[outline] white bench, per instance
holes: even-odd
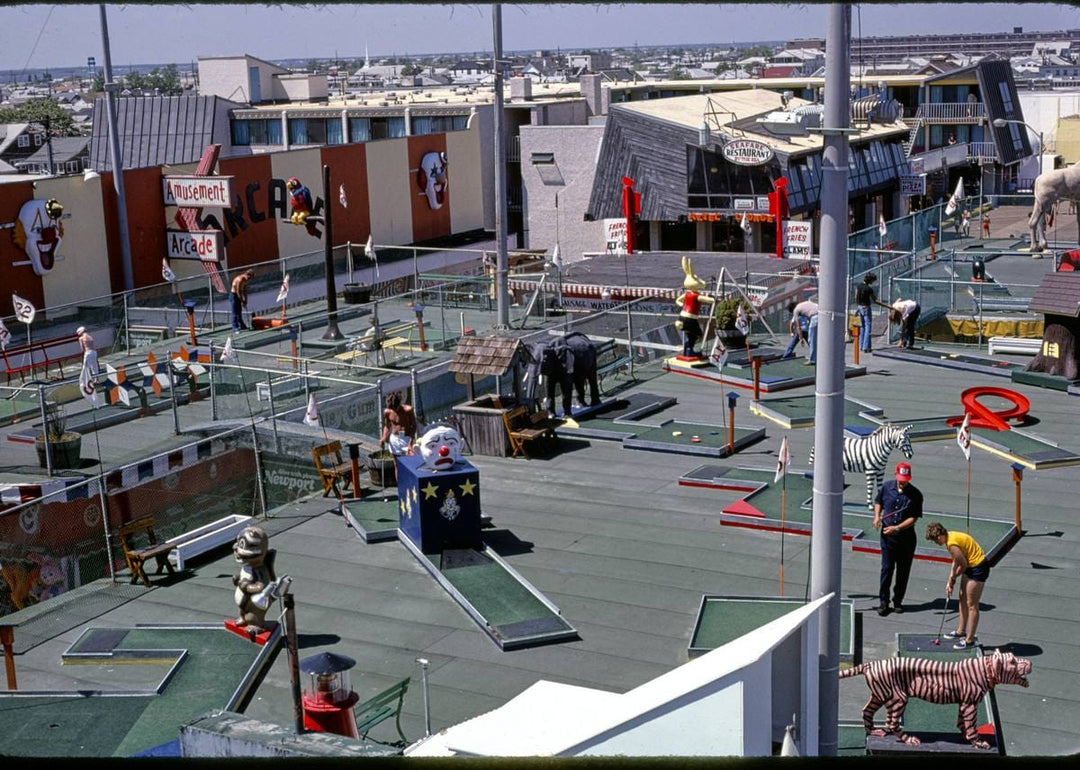
[[[216,547],[232,543],[244,528],[255,523],[254,516],[231,515],[167,540],[166,544],[176,546],[168,553],[168,560],[179,570],[183,570],[185,560],[205,553]]]
[[[262,381],[256,383],[256,392],[258,401],[269,400],[271,396],[271,391],[275,398],[294,395],[302,391],[304,381],[302,377],[296,376],[286,376],[275,379],[270,382]]]
[[[1002,353],[1008,353],[1036,355],[1040,352],[1043,342],[1041,338],[1021,338],[1001,336],[996,336],[989,338],[988,349],[989,354]]]

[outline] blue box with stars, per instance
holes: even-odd
[[[481,537],[479,471],[466,460],[459,460],[452,469],[435,472],[421,466],[423,461],[420,456],[398,456],[397,461],[399,516],[399,528],[424,554],[441,553],[444,548],[481,548]]]

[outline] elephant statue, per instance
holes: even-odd
[[[580,332],[572,332],[549,342],[534,343],[528,347],[534,360],[526,372],[526,387],[531,396],[528,401],[540,397],[536,390],[542,378],[547,378],[547,408],[549,412],[555,412],[555,390],[557,385],[561,387],[563,414],[568,418],[571,414],[572,390],[576,389],[580,403],[585,404],[585,382],[589,384],[591,398],[588,403],[595,406],[600,403],[600,392],[597,377],[597,356],[595,347],[587,335]]]

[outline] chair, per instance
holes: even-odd
[[[503,413],[503,419],[512,450],[512,458],[520,454],[528,460],[528,455],[525,449],[525,445],[533,441],[541,440],[546,437],[555,435],[552,425],[546,421],[536,422],[530,419],[527,408],[523,405],[519,405]]]
[[[152,585],[145,571],[145,562],[152,558],[156,560],[157,568],[155,575],[159,575],[165,568],[171,576],[175,571],[167,556],[177,545],[170,543],[159,543],[155,534],[153,517],[147,516],[129,522],[119,527],[119,535],[126,562],[131,575],[132,585],[140,580],[148,587]],[[148,545],[142,548],[135,547],[134,539],[141,533],[145,535]]]
[[[332,491],[336,496],[341,497],[343,491],[352,484],[352,463],[344,461],[342,454],[342,446],[340,441],[335,440],[327,444],[313,447],[312,451],[315,465],[323,485],[324,491],[323,497],[328,497]],[[338,481],[343,483],[340,491],[337,485]]]

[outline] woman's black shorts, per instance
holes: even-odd
[[[972,580],[985,583],[990,573],[990,567],[985,561],[977,565],[967,568],[963,574]]]

